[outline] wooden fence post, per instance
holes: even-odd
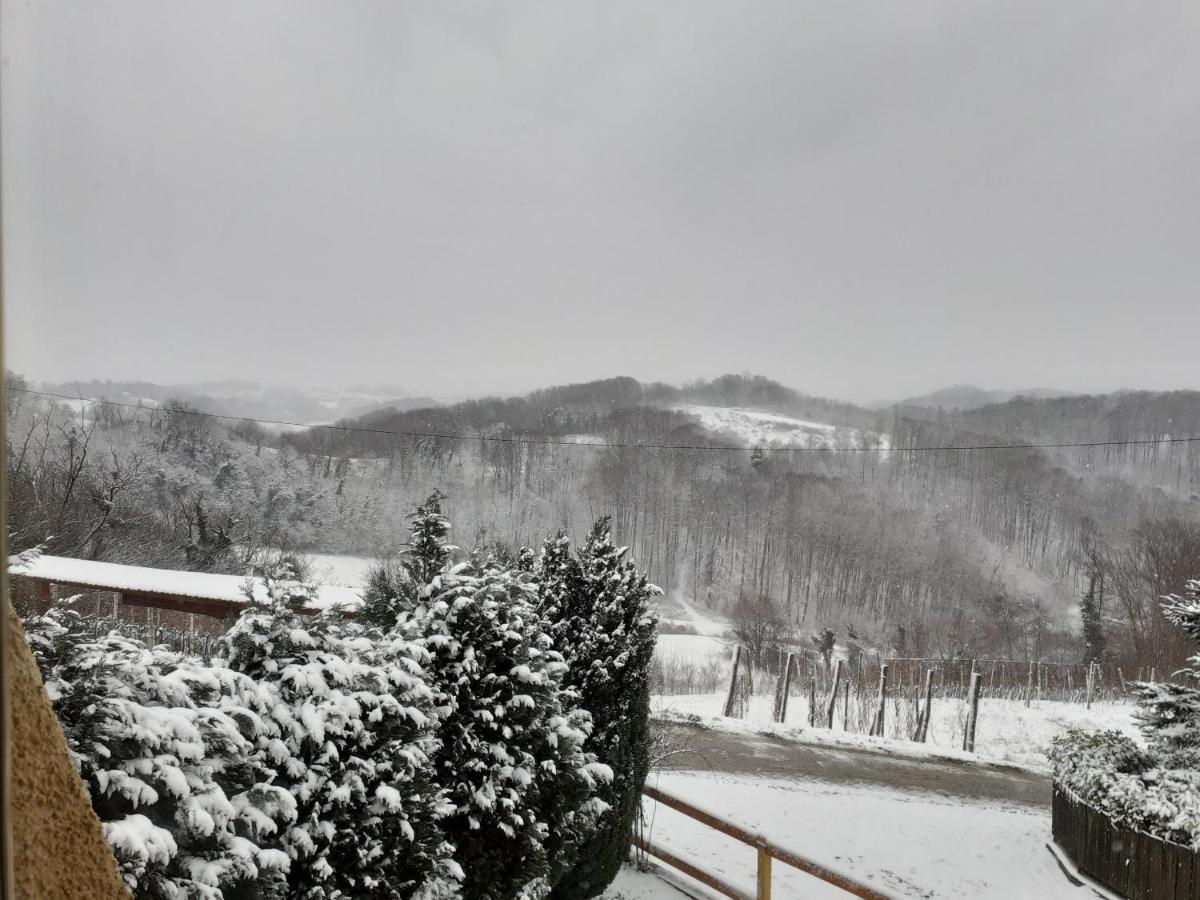
[[[737,682],[743,650],[739,644],[735,649],[728,696],[723,709],[723,714],[726,718],[732,716],[737,693],[738,686]]]
[[[1028,680],[1025,695],[1025,707],[1028,708],[1031,702],[1033,693],[1034,677],[1034,661],[1029,663]]]
[[[1126,682],[1121,667],[1118,667],[1117,670],[1121,687],[1121,690],[1123,694],[1127,692]]]
[[[880,668],[880,681],[878,699],[878,707],[876,713],[875,720],[872,726],[870,734],[882,737],[884,736],[885,717],[887,694],[887,686],[888,664],[882,664]]]
[[[970,683],[970,704],[964,739],[963,750],[969,752],[974,752],[981,683],[981,675],[973,671]]]
[[[918,724],[914,740],[926,743],[931,714],[933,678],[934,672],[931,667],[926,673],[923,707],[919,715]]]
[[[772,858],[766,848],[760,846],[757,850],[757,887],[756,900],[771,900]]]
[[[810,677],[809,681],[808,702],[808,714],[807,719],[809,727],[814,727],[817,721],[816,704],[816,683],[814,677]]]
[[[843,686],[843,731],[849,731],[849,714],[850,682],[848,677]]]
[[[1094,691],[1095,673],[1095,662],[1089,664],[1086,676],[1086,708],[1090,709],[1092,704]]]
[[[842,668],[842,660],[838,658],[835,662],[832,684],[828,696],[825,711],[825,726],[832,730],[834,715],[834,709],[840,684]]]
[[[794,654],[788,652],[780,678],[776,693],[774,715],[774,721],[785,724],[790,693],[790,687],[794,672]]]

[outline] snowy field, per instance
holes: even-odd
[[[352,555],[334,554],[304,553],[311,566],[313,577],[318,582],[359,589],[363,587],[369,569],[375,564],[376,560],[372,558]]]
[[[977,726],[975,754],[964,754],[961,750],[967,703],[958,699],[935,699],[927,744],[921,745],[906,740],[872,738],[860,733],[808,727],[807,697],[792,696],[785,725],[771,722],[772,697],[761,695],[753,697],[749,713],[743,720],[721,716],[725,695],[723,691],[711,694],[657,696],[652,699],[652,717],[668,721],[689,721],[719,730],[751,731],[795,740],[840,743],[892,750],[915,756],[930,753],[1017,765],[1039,771],[1049,771],[1049,762],[1045,754],[1052,738],[1069,728],[1116,729],[1136,739],[1140,735],[1132,720],[1132,703],[1097,703],[1089,710],[1082,705],[1036,700],[1027,709],[1021,701],[982,698]]]
[[[965,804],[937,795],[819,782],[707,773],[666,773],[652,778],[662,789],[765,836],[798,854],[853,875],[868,884],[901,897],[1025,898],[1031,900],[1093,896],[1088,890],[1070,886],[1046,847],[1051,825],[1048,810],[1017,804]],[[666,807],[647,801],[646,813],[651,840],[710,871],[752,895],[755,882],[755,850]],[[773,867],[775,898],[844,898],[846,893],[777,862]],[[652,877],[628,872],[605,894],[606,900],[657,900],[682,896],[665,883],[657,894]],[[695,888],[696,896],[710,896]]]
[[[777,414],[742,408],[695,405],[675,406],[676,411],[689,414],[697,418],[706,430],[728,436],[747,447],[789,447],[845,449],[869,446],[888,447],[888,436],[859,429],[803,420]]]

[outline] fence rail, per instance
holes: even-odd
[[[1132,900],[1200,900],[1200,854],[1189,848],[1119,825],[1057,783],[1053,789],[1052,826],[1054,840],[1082,872],[1111,890]]]
[[[867,886],[844,873],[801,856],[772,842],[764,836],[731,823],[716,814],[696,806],[656,787],[646,786],[643,791],[644,795],[756,849],[757,853],[757,892],[752,895],[731,885],[703,869],[697,864],[676,855],[641,835],[636,836],[635,842],[640,849],[724,895],[735,900],[771,900],[772,878],[772,861],[777,860],[839,888],[851,895],[869,900],[891,900],[891,896]]]

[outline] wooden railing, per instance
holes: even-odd
[[[891,895],[862,884],[843,872],[800,856],[772,842],[764,836],[732,824],[719,816],[672,795],[658,788],[647,785],[643,792],[646,797],[656,801],[756,849],[757,853],[757,892],[752,895],[732,886],[688,860],[676,855],[642,835],[635,837],[635,844],[643,851],[727,897],[737,900],[771,900],[772,878],[772,861],[777,860],[839,888],[854,896],[871,900],[891,900]]]
[[[1053,791],[1052,812],[1052,828],[1054,840],[1082,872],[1121,896],[1138,900],[1200,900],[1200,854],[1189,848],[1119,825],[1062,786],[1056,784]]]

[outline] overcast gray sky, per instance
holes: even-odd
[[[846,2],[444,2],[33,2],[3,3],[3,170],[8,366],[36,378],[139,378],[161,382],[238,377],[299,384],[397,383],[433,395],[508,391],[619,374],[674,381],[734,371],[762,372],[806,391],[858,400],[902,396],[953,383],[1086,390],[1200,386],[1200,4],[1088,0]]]

